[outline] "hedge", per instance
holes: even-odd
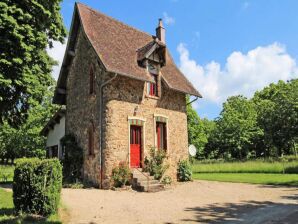
[[[14,173],[13,186],[13,200],[15,208],[17,213],[23,213],[40,215],[44,216],[48,216],[57,212],[60,199],[60,194],[62,186],[62,167],[58,159],[47,159],[41,160],[37,158],[32,158],[28,159],[20,159],[16,160],[16,165]]]

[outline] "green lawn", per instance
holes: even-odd
[[[40,218],[29,216],[16,216],[14,213],[14,208],[12,196],[12,192],[7,191],[2,188],[0,188],[0,223],[15,224],[19,223],[28,224],[38,223],[43,224],[41,223],[48,224],[62,224],[60,223],[58,215],[53,215],[46,219],[44,218]]]
[[[298,186],[298,174],[275,174],[247,173],[193,173],[193,178],[197,180],[208,180],[212,181],[233,182],[248,183],[259,184],[280,185],[294,186]]]
[[[277,173],[282,174],[283,172],[288,173],[293,173],[298,174],[298,161],[284,162],[266,162],[258,160],[257,161],[237,162],[227,162],[209,163],[205,163],[196,161],[192,166],[192,169],[194,173]]]
[[[3,182],[12,182],[13,180],[14,170],[14,166],[12,165],[0,165],[0,183]]]

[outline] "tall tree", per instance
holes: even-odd
[[[40,104],[37,104],[30,108],[28,112],[28,119],[21,125],[17,128],[11,127],[5,120],[3,125],[0,126],[0,159],[4,160],[4,159],[13,161],[15,158],[26,157],[41,157],[45,156],[45,137],[40,134],[43,127],[53,114],[58,108],[58,106],[51,103],[53,95],[53,87],[51,87],[45,94]]]
[[[2,0],[0,3],[0,123],[3,123],[5,119],[10,125],[19,126],[27,117],[27,113],[31,105],[42,100],[43,96],[49,86],[53,84],[53,80],[51,76],[52,65],[55,63],[49,56],[46,51],[47,46],[52,47],[52,41],[58,41],[63,42],[66,35],[66,30],[64,26],[60,12],[60,2],[63,0]]]
[[[258,125],[264,130],[264,137],[261,143],[266,150],[266,154],[269,155],[281,156],[283,154],[287,154],[296,153],[296,145],[298,141],[298,79],[294,79],[288,82],[280,81],[276,84],[272,84],[260,91],[255,93],[253,100],[257,106],[258,118]]]
[[[217,153],[221,155],[228,154],[234,158],[243,159],[249,155],[249,151],[254,142],[255,139],[262,135],[262,131],[257,125],[257,114],[253,102],[242,96],[233,96],[228,98],[226,102],[223,105],[223,110],[221,111],[220,116],[216,122],[216,129],[212,135],[210,139],[210,147],[217,151]]]

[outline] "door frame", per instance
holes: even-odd
[[[129,167],[131,167],[130,164],[130,134],[131,126],[140,126],[141,128],[141,157],[140,166],[143,167],[144,167],[144,161],[145,143],[145,129],[146,119],[140,117],[136,117],[135,116],[131,117],[128,117],[128,153],[128,157],[127,159]]]

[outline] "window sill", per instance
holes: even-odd
[[[146,98],[149,98],[157,100],[161,98],[159,96],[155,96],[147,95],[146,93]]]

